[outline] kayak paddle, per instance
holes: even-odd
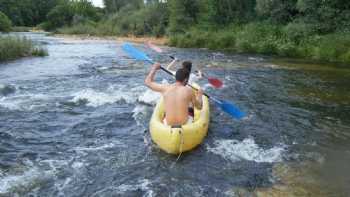
[[[221,88],[223,86],[223,82],[220,80],[216,78],[205,76],[207,75],[202,74],[203,77],[207,79],[210,84],[216,88]],[[172,56],[168,56],[172,59],[174,59],[176,58]]]
[[[235,118],[240,119],[244,117],[245,113],[241,111],[232,103],[228,101],[218,99],[208,95],[208,94],[204,92],[203,94],[216,103],[223,111],[227,113],[231,116]],[[130,43],[125,43],[122,45],[122,49],[131,57],[137,60],[144,61],[149,63],[154,64],[154,61],[146,55],[146,54],[132,46]],[[161,69],[167,73],[173,76],[174,76],[174,74],[168,70],[161,66]],[[190,84],[186,84],[188,85],[195,90],[198,90],[192,86]]]

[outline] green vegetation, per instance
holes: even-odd
[[[9,19],[5,14],[0,11],[0,32],[9,32],[11,29],[11,25],[12,25],[10,20]]]
[[[10,60],[22,57],[33,56],[46,56],[48,55],[47,50],[44,49],[39,47],[35,46],[31,40],[25,38],[21,38],[10,36],[1,36],[0,39],[0,61]]]
[[[0,0],[0,10],[8,16],[16,26],[33,26],[37,25],[43,29],[66,34],[86,34],[98,36],[126,35],[145,36],[169,37],[171,46],[186,47],[206,47],[212,49],[223,49],[238,52],[263,54],[302,58],[324,61],[350,62],[350,19],[350,1],[344,0],[214,0],[149,0],[145,1],[141,0],[104,0],[105,8],[103,9],[94,7],[89,0],[48,0],[41,4],[38,0],[24,0],[20,2],[4,0]],[[36,5],[40,5],[36,11]]]
[[[170,45],[182,47],[201,47],[212,49],[223,49],[243,53],[255,53],[271,55],[276,55],[284,57],[291,57],[325,61],[336,62],[346,62],[350,63],[350,34],[340,32],[323,35],[311,34],[309,35],[302,30],[303,27],[296,28],[295,25],[284,26],[265,23],[252,23],[248,24],[228,27],[219,31],[205,31],[194,29],[182,34],[176,34],[170,37]],[[296,32],[297,28],[301,32]]]

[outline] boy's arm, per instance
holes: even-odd
[[[145,80],[145,82],[146,86],[155,91],[158,92],[162,93],[166,91],[167,86],[154,82],[154,77],[156,73],[160,68],[161,65],[159,63],[155,63],[152,67],[150,71]]]
[[[176,63],[177,59],[176,58],[174,59],[173,60],[167,67],[166,66],[167,70],[170,70],[172,66]]]

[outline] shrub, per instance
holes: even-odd
[[[1,37],[0,38],[0,61],[2,61],[14,59],[22,57],[31,56],[44,56],[48,55],[47,50],[40,47],[34,46],[33,42],[30,40],[25,38],[21,38],[10,36],[3,36]]]
[[[285,35],[287,37],[293,41],[294,42],[298,44],[304,39],[317,33],[315,27],[312,25],[307,24],[303,23],[290,23],[284,27],[283,28],[283,32]]]

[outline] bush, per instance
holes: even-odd
[[[307,24],[303,23],[290,23],[283,28],[283,32],[285,35],[287,37],[293,41],[294,42],[299,44],[304,39],[317,33],[316,28],[312,25]]]
[[[0,32],[9,32],[11,29],[12,24],[10,20],[5,14],[0,11]]]

